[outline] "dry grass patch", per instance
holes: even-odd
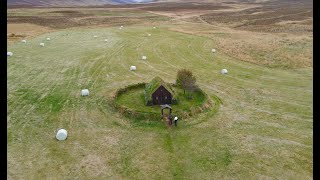
[[[37,25],[29,23],[8,23],[7,26],[7,33],[8,31],[7,38],[10,44],[11,43],[24,39],[22,38],[31,38],[45,33],[52,32],[53,30],[53,29]]]

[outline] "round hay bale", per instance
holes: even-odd
[[[130,69],[130,71],[136,71],[136,66],[131,66]]]
[[[227,74],[228,73],[227,69],[222,69],[221,72],[221,74]]]
[[[44,43],[40,43],[40,46],[44,47]]]
[[[178,117],[175,117],[174,120],[178,120]]]
[[[216,52],[216,49],[213,49],[211,50],[213,54],[214,53]]]
[[[106,42],[109,40],[107,39],[103,40]]]
[[[146,60],[148,58],[146,56],[142,56],[142,60]]]
[[[151,34],[148,34],[148,36],[151,36]]]
[[[28,42],[25,40],[20,41],[23,43],[24,43]]]
[[[85,89],[81,90],[81,96],[89,96],[89,90],[88,89]]]
[[[11,52],[7,52],[7,56],[12,56],[14,54]]]
[[[52,40],[50,38],[46,38],[47,42],[48,41]]]
[[[153,29],[156,29],[156,27],[153,27]]]
[[[94,34],[94,38],[97,38],[99,36],[95,35]]]
[[[65,140],[67,137],[67,131],[65,129],[61,129],[57,132],[56,136],[56,140],[57,139],[60,141]]]

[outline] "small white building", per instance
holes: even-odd
[[[61,129],[57,132],[56,136],[56,140],[57,139],[60,141],[65,140],[67,137],[67,131],[65,129]]]
[[[85,89],[81,90],[81,96],[89,96],[89,90],[88,89]]]
[[[7,56],[12,56],[14,54],[11,52],[7,52]]]
[[[130,71],[136,71],[136,66],[131,66],[130,69]]]
[[[146,60],[148,58],[146,56],[142,56],[142,60]]]

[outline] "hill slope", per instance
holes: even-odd
[[[85,6],[96,5],[115,4],[127,4],[144,3],[154,1],[152,0],[8,0],[7,3],[8,6],[31,5],[29,6]]]

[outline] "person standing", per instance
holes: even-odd
[[[178,117],[175,117],[174,119],[174,123],[175,127],[177,127],[177,123]]]
[[[173,118],[171,114],[169,117],[169,126],[172,127],[172,120]]]

